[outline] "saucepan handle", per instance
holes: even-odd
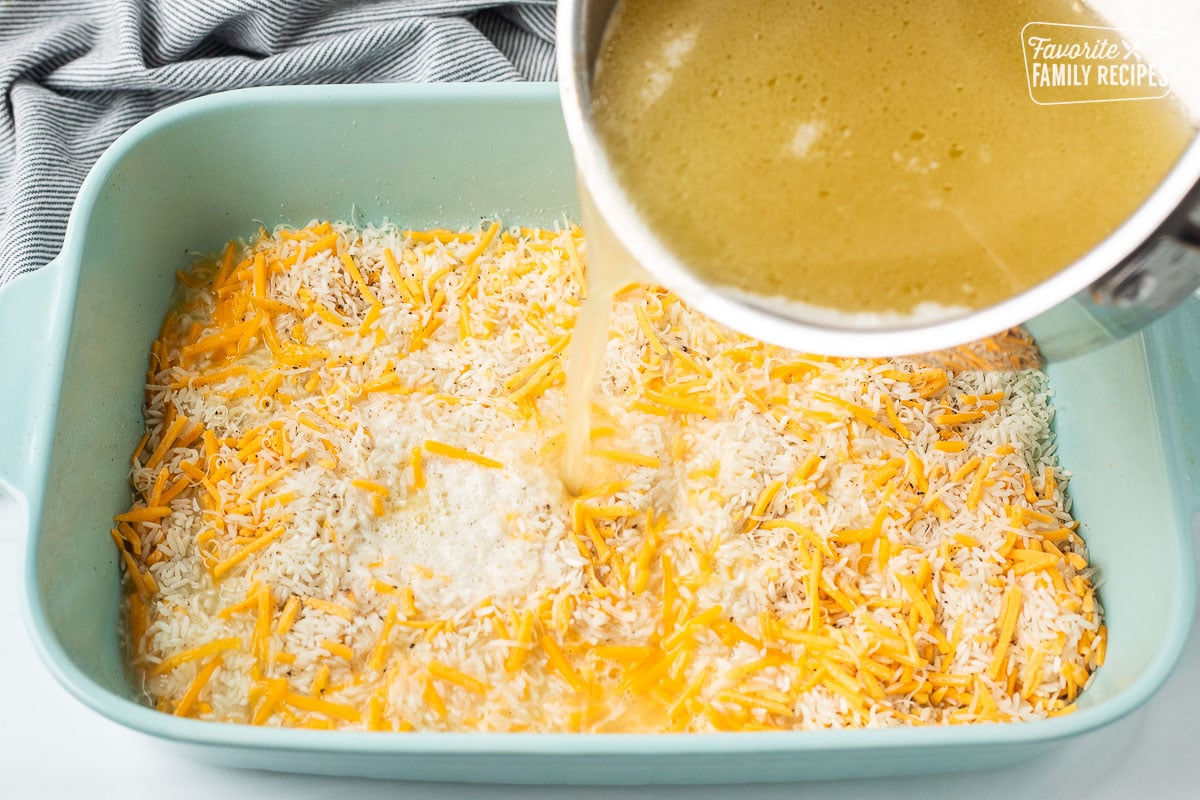
[[[63,345],[54,337],[61,306],[57,297],[62,281],[61,257],[40,269],[21,276],[0,288],[0,490],[22,504],[28,499],[31,481],[39,472],[50,443],[45,424],[53,415],[56,403],[50,395],[57,383],[49,372],[61,360],[54,357],[54,347]]]

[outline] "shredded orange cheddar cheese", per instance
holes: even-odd
[[[1066,476],[1033,441],[1051,435],[1042,374],[970,372],[984,357],[1022,368],[1037,361],[1028,339],[1014,331],[958,355],[961,365],[832,358],[796,353],[749,339],[703,318],[663,288],[636,285],[619,292],[592,429],[587,482],[576,497],[565,496],[556,471],[563,448],[564,382],[580,300],[586,295],[587,244],[580,230],[507,229],[490,220],[473,231],[410,231],[322,222],[260,234],[180,273],[180,295],[150,351],[145,430],[131,456],[132,499],[109,526],[125,582],[124,627],[130,658],[156,707],[179,716],[261,725],[368,730],[743,731],[989,722],[1067,714],[1105,658],[1107,634],[1080,527],[1068,512]]]

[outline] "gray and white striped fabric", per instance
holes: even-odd
[[[489,80],[554,80],[554,0],[503,3],[480,0],[67,0],[0,0],[0,205],[0,283],[47,263],[58,252],[74,197],[91,164],[119,134],[152,112],[187,98],[227,89],[279,84]]]

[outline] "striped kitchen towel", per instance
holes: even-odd
[[[187,98],[218,91],[260,85],[413,81],[554,80],[554,0],[503,3],[480,0],[51,0],[0,0],[0,79],[4,108],[0,120],[0,283],[47,263],[60,249],[71,204],[91,164],[119,134],[152,112]]]

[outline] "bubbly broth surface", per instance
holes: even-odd
[[[1046,106],[1034,104],[1027,88],[1020,32],[1030,20],[1103,26],[1104,22],[1084,6],[1060,0],[997,3],[932,0],[870,4],[826,1],[623,0],[613,16],[594,80],[592,114],[619,179],[646,222],[673,252],[707,281],[847,312],[908,313],[922,303],[977,309],[998,302],[1047,278],[1089,250],[1129,216],[1166,174],[1195,131],[1173,99]]]

